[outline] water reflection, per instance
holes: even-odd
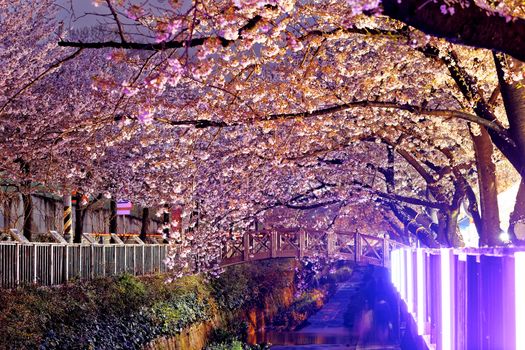
[[[298,345],[321,344],[357,344],[357,337],[346,330],[342,330],[336,333],[330,332],[323,333],[321,330],[314,333],[306,332],[302,332],[282,331],[284,332],[269,330],[256,333],[257,343],[270,343],[274,345]]]

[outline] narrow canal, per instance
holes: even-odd
[[[258,341],[272,344],[271,350],[314,350],[329,349],[333,350],[364,349],[399,349],[396,333],[397,325],[396,319],[397,313],[397,305],[390,305],[392,299],[389,295],[388,288],[384,288],[384,273],[379,273],[374,269],[358,267],[354,271],[349,281],[340,284],[337,291],[325,305],[315,314],[310,317],[304,327],[296,331],[290,332],[282,332],[269,330],[258,333]],[[375,305],[369,308],[368,305]]]

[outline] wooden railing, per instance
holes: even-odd
[[[74,279],[87,280],[103,276],[112,276],[128,273],[135,275],[144,275],[167,271],[164,262],[168,254],[169,244],[145,244],[137,238],[138,244],[124,244],[120,237],[114,234],[99,240],[101,234],[84,234],[82,244],[68,244],[56,232],[52,235],[60,243],[45,243],[29,242],[14,230],[10,234],[15,239],[7,242],[0,242],[0,288],[14,288],[21,285],[34,284],[50,286],[61,284]],[[298,258],[320,256],[343,260],[350,260],[360,263],[390,267],[390,253],[394,248],[405,247],[401,244],[387,238],[344,232],[329,233],[318,231],[292,230],[280,230],[276,231],[259,231],[247,232],[240,238],[230,239],[224,244],[221,256],[221,267],[252,261],[275,258]]]
[[[21,285],[34,284],[50,286],[61,284],[74,279],[87,280],[103,276],[113,276],[128,273],[134,275],[144,275],[167,271],[164,262],[168,251],[168,245],[160,244],[89,244],[0,242],[0,288],[14,288]]]
[[[318,231],[292,230],[276,230],[274,231],[255,231],[247,232],[241,237],[230,237],[223,248],[221,266],[228,266],[251,261],[275,258],[300,258],[308,256],[324,256],[333,258],[390,267],[390,253],[394,248],[405,247],[401,243],[387,238],[371,236],[358,233],[349,233],[343,232],[329,233]]]

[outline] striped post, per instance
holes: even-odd
[[[72,232],[72,210],[71,195],[69,194],[63,196],[63,210],[64,236],[67,242],[71,242]]]

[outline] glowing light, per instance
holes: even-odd
[[[423,335],[425,326],[425,313],[424,315],[425,298],[426,294],[425,289],[425,274],[424,276],[425,268],[425,263],[423,251],[421,248],[416,251],[416,266],[417,300],[417,326],[419,335]]]
[[[414,288],[413,281],[414,283],[413,265],[413,261],[412,252],[409,248],[405,251],[406,261],[406,289],[407,287],[406,297],[408,312],[414,315]]]
[[[398,250],[393,250],[391,254],[391,275],[392,281],[395,287],[398,291],[398,293],[400,289],[399,286],[399,278],[400,280],[399,273],[400,268],[399,255],[400,251]]]
[[[451,311],[452,307],[451,302],[451,265],[450,263],[452,250],[444,248],[441,251],[440,265],[441,279],[441,349],[445,350],[452,349],[452,322]]]
[[[525,328],[525,258],[525,252],[514,252],[515,264],[515,314],[516,320],[515,324],[516,336],[516,349],[525,349],[525,332],[523,331]]]
[[[499,239],[503,242],[508,242],[510,241],[510,237],[508,233],[508,232],[503,231],[505,232],[503,232],[499,235]]]
[[[407,300],[406,285],[406,258],[403,249],[400,253],[400,274],[399,278],[400,284],[400,292],[402,299]]]

